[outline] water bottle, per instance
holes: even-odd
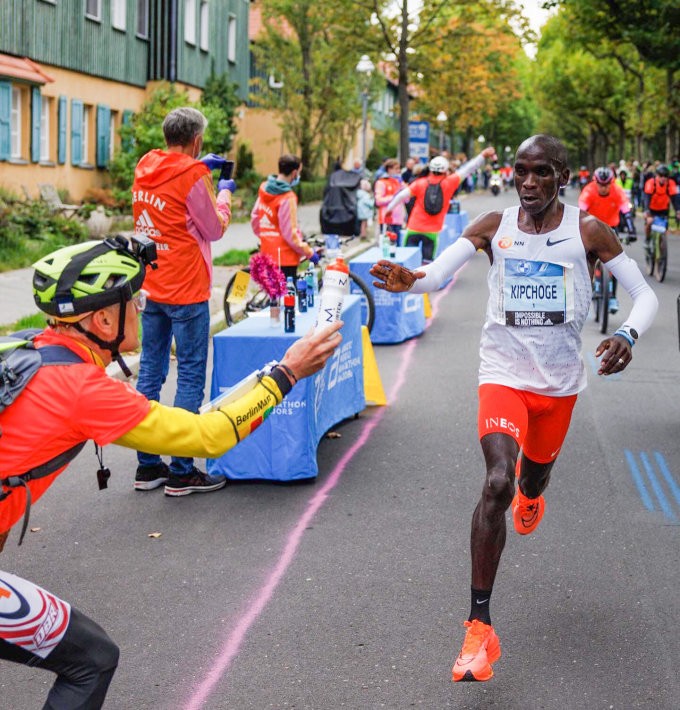
[[[307,270],[305,275],[305,279],[307,284],[307,304],[310,309],[314,307],[316,284],[317,285],[316,275],[312,264],[310,263]]]
[[[294,298],[296,294],[295,282],[292,276],[288,276],[286,280],[287,292],[288,295],[292,295]]]
[[[387,232],[383,232],[381,235],[381,242],[382,256],[385,260],[389,258],[390,250],[390,240]]]
[[[307,312],[308,307],[307,302],[307,282],[305,277],[301,276],[297,282],[298,310],[301,314]]]
[[[388,232],[389,240],[389,257],[393,259],[396,257],[397,235],[395,232]]]
[[[338,256],[333,263],[329,264],[325,271],[319,299],[320,304],[315,327],[328,325],[340,320],[344,297],[349,291],[349,268],[342,256]]]
[[[284,331],[287,333],[295,333],[295,296],[287,293],[284,297]]]
[[[325,236],[326,255],[329,259],[333,259],[340,254],[340,241],[338,235],[329,234]]]

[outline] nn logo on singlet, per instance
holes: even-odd
[[[161,236],[161,232],[156,228],[149,214],[147,209],[143,209],[135,224],[135,232],[150,236]]]

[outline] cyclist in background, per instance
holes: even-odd
[[[578,174],[578,183],[581,190],[585,187],[585,185],[589,183],[590,179],[590,173],[586,165],[581,165]]]
[[[651,227],[654,217],[664,217],[668,222],[671,201],[675,212],[676,223],[680,209],[680,196],[677,183],[671,178],[669,168],[661,164],[656,170],[656,174],[648,179],[644,185],[645,233],[645,246],[649,246]]]
[[[636,240],[636,229],[632,217],[632,206],[623,189],[614,182],[614,173],[609,167],[603,166],[594,171],[594,180],[584,187],[579,196],[578,205],[580,209],[599,219],[616,231],[622,217],[629,235],[630,242]],[[612,274],[612,293],[609,302],[609,310],[612,314],[617,312],[619,307],[616,295],[617,280]]]

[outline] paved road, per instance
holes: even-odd
[[[580,396],[568,438],[547,494],[547,513],[536,534],[521,539],[511,531],[492,600],[492,615],[504,649],[493,680],[484,684],[451,684],[450,666],[460,647],[469,599],[469,521],[483,481],[482,458],[476,438],[476,377],[479,335],[485,306],[485,258],[478,254],[448,289],[432,298],[436,314],[424,336],[400,345],[375,348],[389,402],[337,427],[342,438],[322,440],[319,451],[320,476],[314,485],[234,484],[215,494],[167,500],[160,491],[142,494],[132,491],[133,453],[109,446],[105,457],[114,474],[108,492],[95,490],[96,461],[89,446],[34,509],[31,525],[38,528],[18,550],[13,534],[3,554],[2,567],[44,584],[96,618],[122,647],[122,658],[105,707],[117,710],[203,708],[213,710],[427,708],[500,708],[504,710],[677,709],[680,695],[679,503],[668,480],[680,481],[680,369],[674,304],[680,288],[680,252],[673,238],[667,282],[654,286],[662,305],[655,327],[635,346],[634,361],[622,376],[598,379],[588,356],[589,388]],[[1,706],[17,710],[39,708],[52,679],[43,672],[0,664]],[[510,195],[471,199],[465,204],[471,213],[514,202]],[[584,327],[584,349],[592,354],[601,337],[591,321]],[[641,470],[648,499],[638,491],[634,470]],[[663,497],[653,491],[645,460]],[[638,243],[629,252],[639,261],[643,250]],[[631,302],[622,296],[623,313]]]

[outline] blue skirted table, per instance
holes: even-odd
[[[231,479],[260,479],[276,481],[291,481],[316,478],[318,471],[316,451],[319,440],[333,425],[362,411],[365,407],[363,371],[361,324],[361,298],[349,295],[344,299],[342,342],[323,370],[311,377],[301,380],[257,430],[220,458],[207,461],[210,474],[222,474]],[[211,393],[211,400],[269,361],[281,359],[289,346],[314,326],[316,309],[303,314],[296,313],[296,333],[284,333],[282,321],[276,328],[271,328],[268,311],[257,317],[250,317],[216,334],[213,339],[214,348]]]
[[[391,293],[373,286],[374,277],[369,274],[370,267],[382,258],[382,253],[377,247],[373,247],[350,261],[350,269],[370,287],[375,301],[375,320],[371,335],[371,342],[375,344],[389,344],[398,343],[421,334],[425,327],[425,319],[422,295],[409,293]],[[396,247],[396,257],[389,259],[412,270],[418,269],[422,263],[422,255],[419,247]]]

